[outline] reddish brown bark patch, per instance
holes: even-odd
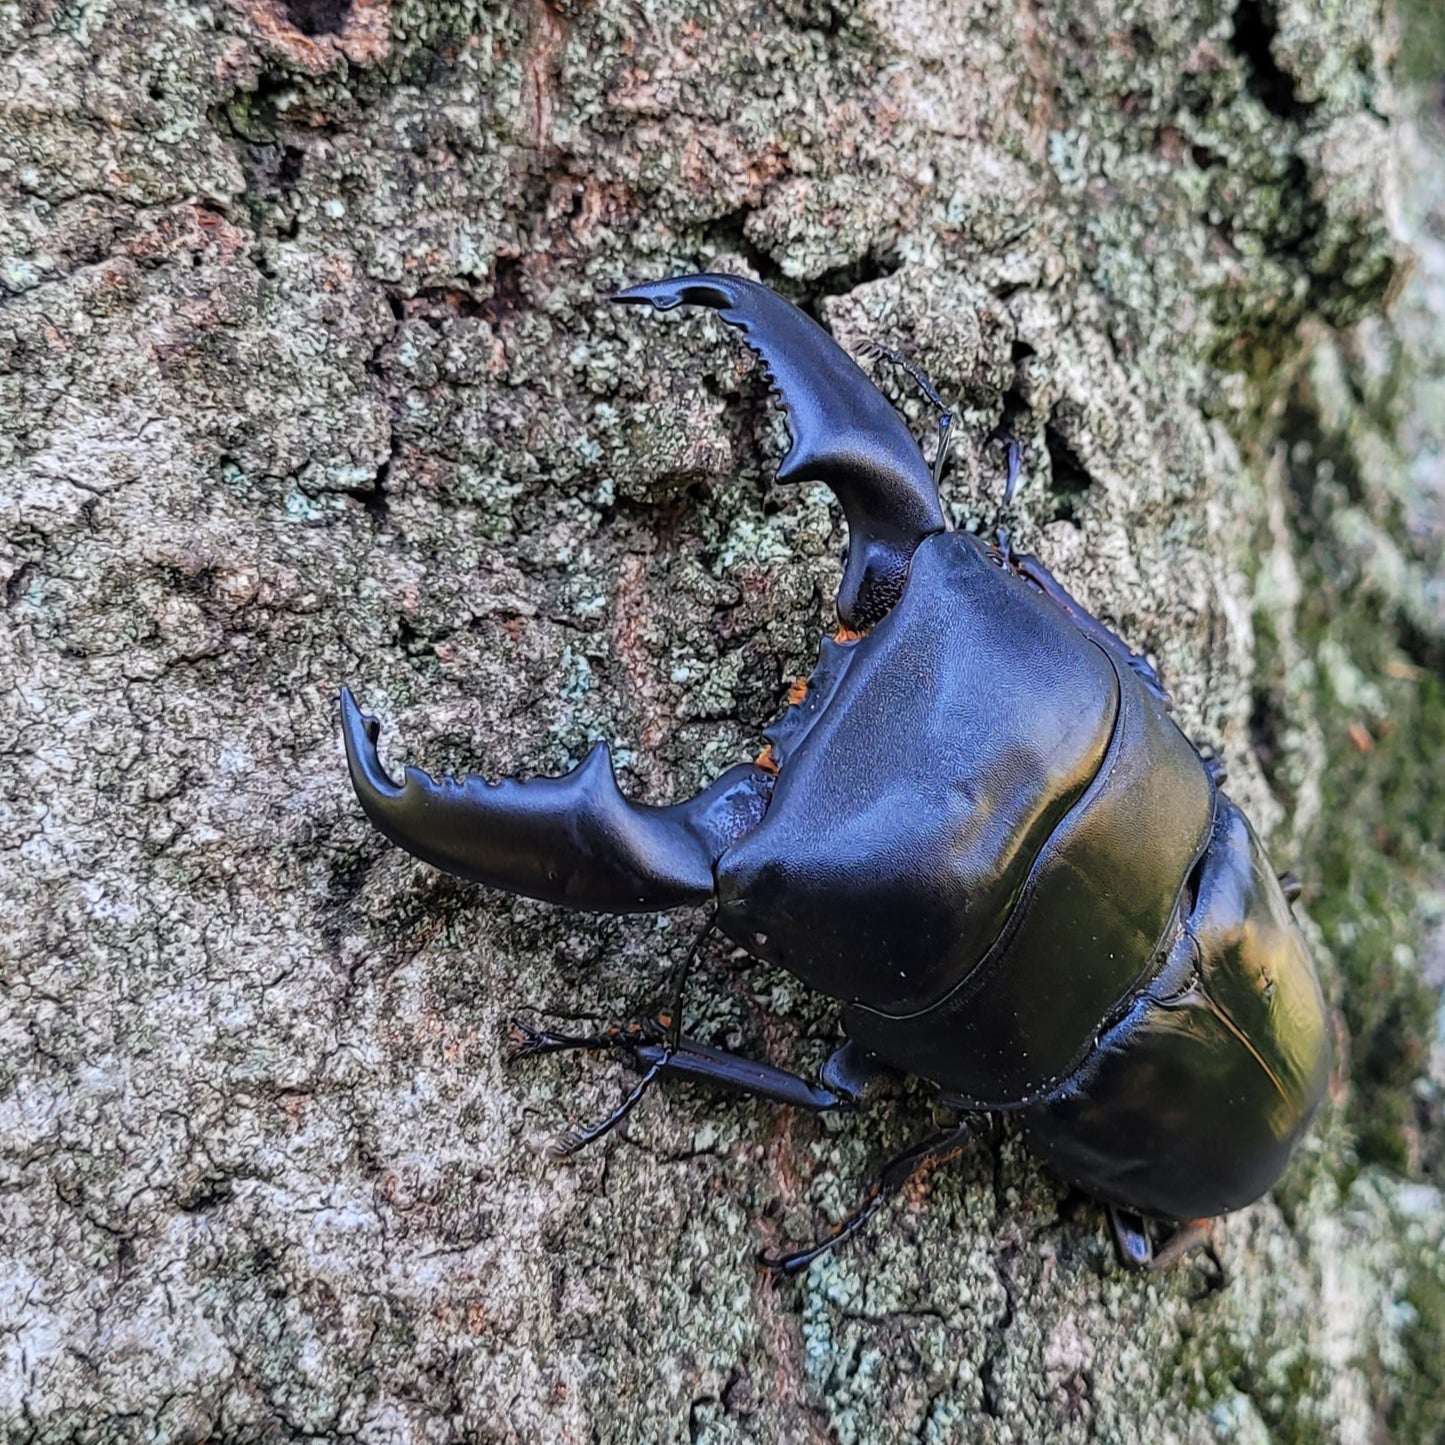
[[[308,74],[321,75],[333,69],[341,58],[361,67],[378,63],[386,58],[390,43],[390,0],[231,0],[234,7],[265,45]]]

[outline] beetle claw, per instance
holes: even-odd
[[[506,1062],[511,1063],[547,1051],[544,1032],[514,1017],[508,1024],[508,1039],[505,1049]]]
[[[773,1288],[780,1288],[784,1282],[799,1273],[816,1255],[814,1250],[798,1254],[778,1257],[769,1255],[766,1251],[759,1251],[756,1256],[757,1263],[765,1272]]]

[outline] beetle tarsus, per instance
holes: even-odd
[[[1006,436],[1008,447],[1008,471],[1001,511],[1006,513],[1012,501],[1020,474],[1022,453],[1021,445],[1012,434]],[[992,550],[1001,566],[1018,570],[1012,546],[1011,535],[1007,526],[1001,521],[995,532],[995,542]]]
[[[540,1029],[515,1017],[508,1024],[507,1062],[512,1062],[549,1053],[576,1050],[635,1049],[647,1036],[648,1024],[634,1024],[624,1028],[614,1028],[597,1035],[569,1035]],[[660,1037],[660,1027],[656,1027],[655,1037]]]
[[[671,1052],[664,1047],[663,1058],[649,1067],[621,1102],[605,1118],[590,1126],[573,1126],[559,1133],[548,1146],[546,1152],[549,1158],[559,1161],[573,1155],[610,1132],[628,1116],[658,1076]]]
[[[1007,439],[1008,453],[1008,469],[1003,500],[1003,505],[1005,509],[1012,503],[1021,473],[1022,461],[1022,446],[1016,437],[1009,435]]]
[[[967,1119],[914,1146],[889,1162],[868,1189],[862,1202],[841,1224],[808,1248],[778,1256],[761,1253],[758,1262],[777,1280],[796,1275],[816,1259],[857,1234],[885,1202],[915,1178],[956,1157],[972,1136],[972,1125]]]
[[[548,1051],[547,1035],[518,1019],[511,1019],[508,1025],[508,1038],[505,1050],[505,1058],[508,1063]]]

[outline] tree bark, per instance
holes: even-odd
[[[416,0],[44,0],[0,7],[0,574],[6,597],[0,656],[0,1436],[16,1440],[1316,1440],[1437,1439],[1445,1426],[1438,990],[1445,754],[1445,347],[1436,338],[1445,266],[1440,140],[1393,87],[1390,29],[1372,1],[976,0],[644,0],[423,4]],[[1218,1229],[1223,1286],[1205,1260],[1147,1279],[1115,1268],[1098,1210],[1039,1171],[1006,1126],[886,1210],[862,1240],[775,1289],[753,1260],[845,1213],[880,1159],[932,1127],[924,1090],[860,1117],[826,1122],[682,1089],[654,1093],[616,1136],[558,1167],[537,1148],[561,1125],[606,1111],[627,1085],[611,1062],[567,1057],[503,1069],[508,1017],[607,1021],[651,1006],[699,916],[599,920],[456,884],[382,842],[345,781],[335,704],[342,683],[385,719],[388,754],[455,771],[556,773],[613,738],[624,789],[652,801],[683,795],[745,757],[831,625],[842,525],[822,490],[772,487],[783,429],[744,350],[710,318],[662,322],[602,304],[618,285],[700,267],[758,276],[855,344],[869,337],[906,350],[957,405],[961,440],[944,499],[955,524],[994,525],[1006,469],[1000,427],[1022,440],[1026,482],[1009,524],[1087,604],[1161,663],[1186,731],[1222,752],[1235,794],[1309,888],[1302,905],[1353,1066],[1283,1184]],[[714,948],[689,993],[690,1030],[808,1072],[837,1040],[836,1011],[781,973]],[[933,420],[905,384],[879,374],[921,437]],[[1404,283],[1407,238],[1423,258],[1392,323],[1379,312]]]

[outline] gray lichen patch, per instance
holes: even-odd
[[[0,878],[1,1435],[38,1440],[354,1439],[1354,1440],[1439,1434],[1439,1070],[1428,1083],[1434,982],[1413,925],[1431,889],[1439,739],[1438,218],[1406,216],[1425,261],[1395,323],[1373,318],[1401,275],[1393,165],[1403,132],[1376,6],[1095,0],[1088,4],[503,5],[260,0],[210,5],[107,2],[0,11]],[[1206,1263],[1147,1281],[1116,1272],[1096,1206],[1064,1194],[1002,1129],[889,1205],[865,1240],[776,1290],[752,1261],[843,1217],[880,1161],[932,1127],[925,1090],[857,1118],[825,1122],[683,1089],[649,1098],[617,1137],[559,1168],[540,1149],[561,1126],[605,1113],[627,1084],[608,1060],[561,1058],[503,1070],[509,1017],[598,1024],[648,1008],[700,919],[594,919],[461,887],[384,845],[353,805],[334,730],[342,683],[384,719],[384,757],[460,773],[558,772],[610,737],[629,792],[662,801],[748,756],[832,621],[842,526],[823,491],[772,486],[784,431],[737,339],[703,317],[652,318],[602,302],[620,284],[703,265],[759,276],[856,343],[902,345],[956,405],[961,437],[944,498],[955,522],[995,525],[1010,434],[1023,446],[1024,486],[1006,521],[1094,609],[1160,660],[1191,734],[1222,749],[1234,789],[1313,886],[1307,902],[1362,1066],[1278,1194],[1220,1227],[1224,1289]],[[785,975],[714,949],[692,985],[689,1026],[734,1048],[814,1069],[838,1033],[835,1011]],[[875,372],[929,446],[935,420],[902,376]],[[1417,177],[1433,154],[1423,133],[1402,152]]]

